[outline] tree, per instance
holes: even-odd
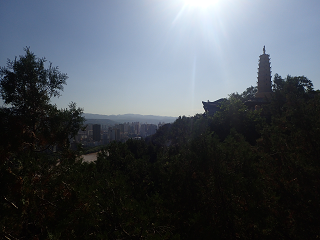
[[[251,99],[255,98],[255,94],[256,94],[258,89],[257,86],[253,87],[254,86],[252,86],[248,87],[242,94],[240,94],[236,92],[229,95],[229,99],[239,99],[244,102],[245,101],[247,101]]]
[[[12,61],[8,60],[7,67],[0,67],[0,91],[1,97],[9,108],[0,108],[2,126],[6,126],[1,129],[3,138],[8,144],[3,143],[7,151],[12,152],[17,152],[28,149],[32,151],[43,151],[57,145],[60,147],[67,147],[69,137],[75,135],[81,126],[84,119],[81,117],[82,109],[76,108],[76,104],[72,103],[69,105],[69,109],[61,110],[57,109],[56,105],[49,104],[51,97],[59,97],[67,78],[66,74],[59,72],[58,67],[52,67],[51,62],[48,68],[45,68],[46,58],[37,58],[35,54],[31,52],[29,48],[25,48],[26,55]]]
[[[61,96],[59,91],[63,90],[63,84],[66,84],[67,75],[58,71],[58,67],[52,67],[52,63],[47,70],[44,65],[47,59],[43,58],[36,58],[35,54],[31,52],[29,48],[25,48],[26,55],[12,61],[8,59],[7,67],[2,67],[0,72],[1,74],[1,80],[0,84],[1,88],[1,96],[6,104],[10,104],[15,108],[25,111],[30,111],[32,112],[39,111],[41,106],[49,103],[51,97]]]
[[[313,85],[311,80],[304,76],[297,76],[293,77],[289,75],[284,79],[279,75],[275,74],[274,78],[273,91],[275,92],[279,91],[278,92],[282,91],[283,93],[287,93],[288,90],[301,94],[311,92],[313,91]]]
[[[70,150],[70,138],[74,137],[82,126],[84,120],[81,108],[77,108],[75,103],[71,103],[68,109],[58,109],[56,105],[50,103],[51,97],[59,97],[67,78],[66,74],[62,73],[50,63],[48,68],[45,67],[46,58],[37,58],[35,54],[31,52],[29,48],[25,48],[25,55],[15,59],[14,61],[8,60],[7,67],[0,67],[0,95],[6,106],[0,108],[0,181],[2,187],[0,193],[0,222],[2,234],[6,239],[25,238],[48,238],[49,231],[53,230],[60,217],[67,212],[64,206],[74,206],[73,198],[67,197],[72,195],[72,190],[64,181],[75,167],[75,162],[78,152]]]

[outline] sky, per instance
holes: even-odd
[[[235,92],[242,93],[247,87],[256,86],[258,62],[264,45],[271,60],[272,77],[277,73],[283,77],[304,75],[312,81],[315,89],[320,89],[320,0],[214,0],[208,5],[199,5],[191,3],[187,0],[51,0],[12,0],[0,2],[0,66],[6,66],[7,59],[13,60],[16,56],[23,55],[26,46],[39,57],[44,57],[69,77],[60,98],[51,100],[60,108],[67,108],[70,102],[74,102],[87,113],[113,115],[130,113],[148,115],[171,116],[192,116],[203,111],[202,101],[214,101]]]

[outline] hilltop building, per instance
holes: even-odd
[[[259,99],[263,99],[267,98],[268,99],[270,98],[272,93],[271,82],[271,73],[270,58],[269,54],[265,54],[265,45],[263,48],[263,54],[259,56],[259,60],[258,77],[258,83],[257,81],[258,86],[258,90],[255,97]]]
[[[245,103],[249,108],[250,109],[259,109],[262,105],[267,104],[268,104],[270,99],[272,95],[272,88],[271,73],[270,58],[269,54],[265,54],[265,45],[263,48],[263,54],[259,56],[258,79],[257,85],[258,89],[258,90],[254,98],[247,101]]]
[[[268,99],[270,99],[272,94],[271,69],[270,62],[270,55],[266,54],[265,45],[263,48],[263,54],[259,56],[258,75],[258,80],[257,84],[258,90],[254,98],[247,101],[245,103],[248,107],[252,109],[257,108],[263,104],[264,104],[268,103]],[[203,107],[207,115],[214,115],[215,112],[219,111],[221,104],[227,99],[223,98],[213,102],[208,101],[206,102],[202,101]]]
[[[206,114],[211,116],[220,109],[221,104],[227,100],[224,98],[222,98],[213,102],[210,102],[209,100],[206,102],[202,101],[203,107],[205,111]]]

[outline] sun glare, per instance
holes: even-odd
[[[197,7],[206,8],[210,6],[215,4],[218,1],[216,0],[184,0],[185,4],[186,5],[192,7]]]

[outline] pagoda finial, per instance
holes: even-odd
[[[263,54],[265,54],[265,45],[263,48]]]

